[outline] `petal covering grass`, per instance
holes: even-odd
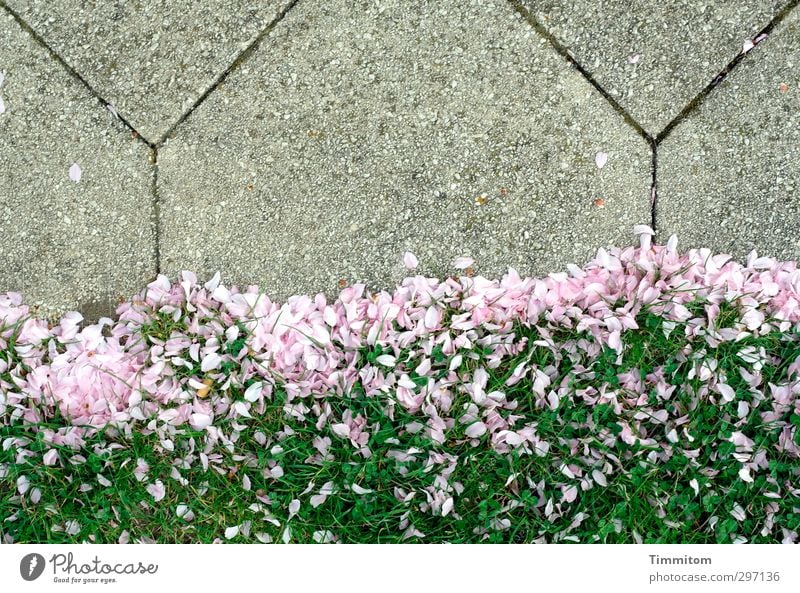
[[[651,245],[652,230],[639,226],[640,246],[599,251],[593,262],[542,278],[522,278],[512,269],[498,281],[468,274],[439,280],[419,275],[407,278],[392,292],[369,293],[361,284],[346,288],[330,304],[324,296],[295,296],[278,305],[253,286],[243,291],[223,286],[218,275],[202,285],[187,271],[174,284],[162,275],[110,317],[84,327],[79,313],[65,314],[55,326],[31,316],[18,294],[0,295],[0,535],[5,542],[658,542],[662,543],[797,542],[800,519],[800,273],[796,264],[751,255],[744,264],[702,249],[679,253],[673,237],[666,246]],[[403,255],[408,268],[418,267],[413,253]]]

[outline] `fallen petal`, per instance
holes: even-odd
[[[412,252],[406,251],[403,257],[403,262],[405,267],[410,270],[416,269],[418,266],[418,259]]]

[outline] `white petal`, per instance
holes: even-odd
[[[398,381],[398,386],[413,390],[416,388],[416,385],[410,378],[407,374],[403,373]]]
[[[750,483],[754,481],[750,473],[750,468],[746,467],[743,467],[738,473],[739,477],[744,481]]]
[[[373,490],[361,487],[360,485],[354,483],[351,487],[352,491],[357,494],[361,495],[362,494],[372,493],[374,491]]]
[[[216,300],[221,303],[229,303],[231,296],[230,292],[225,286],[218,286],[212,293],[212,297]]]
[[[259,381],[253,384],[245,390],[244,395],[244,399],[250,402],[255,402],[261,397],[261,393],[264,389],[264,381]]]
[[[190,420],[190,424],[193,429],[198,430],[202,430],[211,425],[212,419],[210,415],[197,413],[191,415]]]
[[[248,405],[244,402],[239,401],[234,403],[232,407],[235,412],[241,417],[252,418],[251,414],[249,412]]]
[[[81,179],[82,175],[82,171],[80,167],[77,163],[73,163],[69,170],[69,177],[71,181],[78,183]]]
[[[617,353],[621,353],[622,350],[621,333],[619,330],[615,330],[608,335],[608,344],[610,348],[614,349]]]
[[[212,292],[218,287],[220,282],[221,276],[218,270],[209,281],[204,284],[204,286],[207,290]]]
[[[66,532],[70,535],[77,535],[81,530],[81,525],[78,521],[74,520],[69,520],[65,522],[65,528]]]
[[[717,387],[724,400],[727,402],[733,401],[735,397],[735,391],[728,385],[723,383],[719,383]]]
[[[128,400],[128,406],[131,407],[137,406],[142,400],[142,393],[137,389],[132,391],[130,396]]]
[[[384,366],[389,367],[394,367],[396,363],[396,358],[391,355],[384,354],[377,357],[375,361]]]
[[[737,414],[739,418],[744,418],[748,415],[750,410],[748,402],[741,400],[738,405]]]
[[[429,306],[427,310],[424,320],[424,324],[427,329],[435,329],[439,322],[439,314],[437,308],[434,306]]]
[[[413,253],[406,251],[403,258],[404,265],[407,269],[412,270],[418,268],[418,260]]]
[[[744,521],[746,518],[746,513],[744,509],[737,503],[735,503],[733,508],[730,514],[738,521]]]
[[[560,468],[559,468],[562,474],[571,479],[573,479],[576,477],[568,465],[564,464],[562,464]]]
[[[675,253],[677,248],[678,243],[678,239],[676,234],[672,234],[668,240],[667,245],[667,251],[671,253]]]
[[[604,152],[597,152],[595,159],[596,166],[600,169],[604,167],[607,162],[608,158],[608,154]]]
[[[446,500],[442,506],[442,515],[443,517],[448,515],[452,510],[454,505],[454,499],[451,497]]]
[[[607,487],[607,481],[605,475],[599,470],[596,469],[592,471],[592,476],[595,482],[599,485],[603,487]]]
[[[331,427],[334,433],[338,436],[345,438],[349,438],[350,430],[347,425],[342,423],[334,424]]]
[[[217,368],[220,364],[222,360],[220,356],[217,353],[213,352],[206,356],[203,360],[201,364],[201,371],[205,373],[213,369]]]
[[[467,257],[457,257],[453,262],[452,266],[457,269],[465,269],[474,265],[474,259]]]
[[[323,530],[313,532],[313,540],[317,543],[332,543],[335,539],[335,535],[331,531],[327,530]]]
[[[225,533],[225,538],[230,540],[231,539],[235,537],[239,534],[239,525],[231,527],[226,528]]]
[[[466,431],[466,435],[471,438],[476,438],[486,433],[487,429],[486,425],[482,422],[476,422],[467,427]]]
[[[319,494],[311,497],[310,502],[311,505],[314,509],[324,503],[328,496],[324,494]]]

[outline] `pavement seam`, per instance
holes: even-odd
[[[657,140],[647,132],[603,87],[577,60],[561,42],[543,26],[519,0],[507,0],[522,17],[538,34],[549,42],[551,46],[581,74],[587,82],[592,85],[609,104],[647,143],[651,150],[651,175],[650,196],[651,208],[650,224],[652,229],[656,231],[657,176]]]
[[[713,90],[722,83],[729,74],[748,56],[754,52],[758,46],[769,40],[768,36],[772,31],[779,24],[800,4],[800,0],[792,0],[776,14],[768,24],[753,36],[754,46],[745,53],[739,53],[682,109],[655,138],[655,144],[657,145],[667,138],[674,128],[687,118],[690,114],[700,107]],[[762,35],[767,36],[759,41],[755,42]]]
[[[154,227],[154,257],[157,277],[161,272],[161,222],[160,199],[158,189],[158,148],[154,146],[150,150],[150,162],[152,169],[151,189],[153,201],[152,220]]]
[[[277,15],[256,37],[243,51],[239,53],[227,68],[215,78],[211,84],[175,122],[170,127],[153,145],[155,147],[163,146],[166,141],[176,130],[208,97],[213,92],[217,89],[219,85],[225,81],[230,74],[241,66],[259,47],[264,39],[283,19],[286,15],[300,0],[291,0]]]
[[[42,36],[37,33],[19,14],[12,9],[4,2],[0,0],[0,5],[38,45],[42,47],[71,77],[80,83],[97,99],[99,103],[128,128],[132,132],[132,137],[139,140],[152,149],[155,145],[133,127],[133,126],[125,117],[118,113],[112,103],[108,101],[78,72],[47,43]]]
[[[603,97],[620,116],[641,136],[650,144],[653,138],[621,105],[576,59],[570,52],[568,48],[563,44],[540,23],[536,19],[528,9],[518,0],[508,0],[516,12],[542,37],[548,41],[555,51],[573,66]]]
[[[658,170],[657,155],[658,146],[654,139],[650,139],[650,146],[652,151],[651,170],[652,177],[651,178],[651,228],[655,233],[657,229],[657,200],[658,196],[657,189],[657,174]]]

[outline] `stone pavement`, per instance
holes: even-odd
[[[588,259],[599,246],[631,243],[633,224],[654,224],[660,241],[677,232],[683,247],[707,247],[741,256],[754,247],[766,255],[800,258],[800,0],[663,0],[658,3],[615,0],[271,0],[92,2],[80,0],[0,0],[0,237],[0,291],[18,290],[45,315],[76,307],[95,319],[161,272],[173,277],[184,268],[207,278],[219,269],[228,283],[258,284],[275,299],[319,290],[333,296],[344,281],[388,289],[406,273],[401,264],[404,250],[418,254],[421,272],[444,276],[454,256],[473,255],[477,274],[500,275],[510,264],[525,274],[545,274]]]

